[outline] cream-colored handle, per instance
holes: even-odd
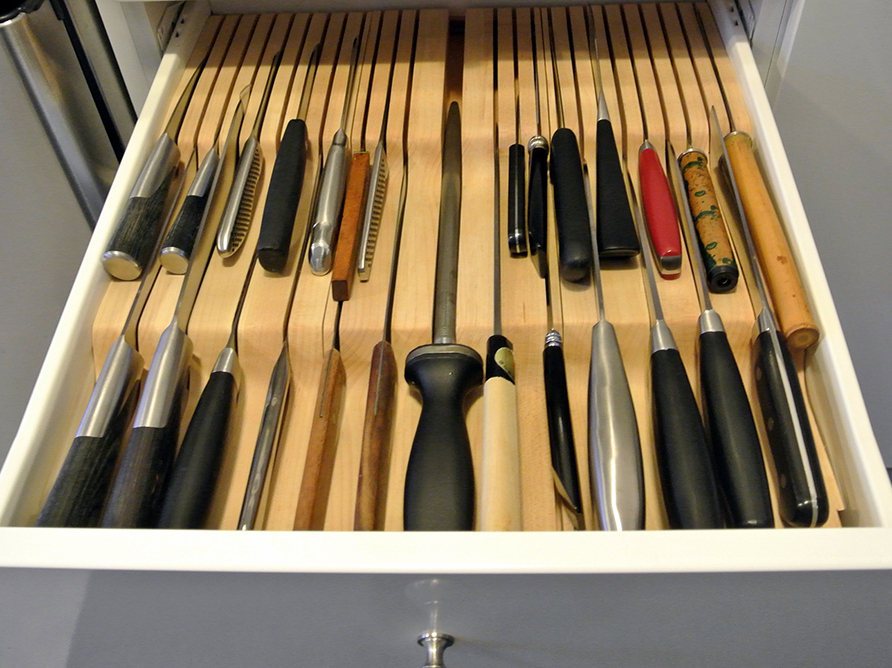
[[[484,383],[482,464],[480,506],[478,512],[480,531],[518,531],[522,529],[519,436],[518,430],[517,395],[515,384],[506,378],[492,377]]]

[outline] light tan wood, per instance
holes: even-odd
[[[481,468],[481,492],[479,498],[479,529],[485,531],[518,531],[522,529],[522,505],[521,500],[519,442],[517,414],[517,395],[514,383],[505,378],[495,377],[486,381],[484,388],[483,442]]]
[[[387,482],[374,524],[389,530],[401,530],[405,469],[420,410],[419,400],[400,375],[409,350],[430,340],[440,183],[444,77],[448,16],[447,11],[368,13],[352,141],[360,144],[367,95],[371,95],[365,134],[370,152],[381,129],[393,43],[398,44],[387,138],[390,173],[374,268],[368,282],[354,284],[354,296],[344,304],[340,324],[344,385],[342,418],[332,461],[310,460],[330,468],[327,503],[314,504],[312,527],[347,531],[354,528],[366,401],[373,348],[381,338],[403,163],[403,130],[415,16],[419,18],[419,33],[407,137],[409,189],[395,296],[393,343],[397,381]],[[256,237],[276,148],[287,121],[296,114],[310,51],[321,42],[321,57],[307,117],[311,146],[296,230],[307,221],[320,161],[340,120],[352,38],[359,33],[360,13],[212,17],[204,32],[217,35],[207,73],[198,82],[204,98],[191,105],[183,130],[201,150],[210,147],[220,125],[224,136],[241,87],[255,82],[243,133],[249,132],[272,55],[286,47],[260,137],[267,163],[260,180],[252,232],[243,251],[228,263],[215,259],[203,285],[189,333],[196,340],[196,364],[187,412],[202,390],[203,379],[225,340]],[[301,240],[295,238],[292,256],[282,277],[258,270],[253,273],[237,337],[245,378],[208,527],[234,528],[239,513],[270,373],[287,334],[294,373],[279,446],[257,527],[291,530],[304,476],[314,472],[306,466],[316,400],[331,344],[336,312],[327,279],[304,270]],[[516,139],[512,13],[510,9],[465,11],[465,55],[462,102],[464,179],[458,303],[458,339],[482,352],[492,328],[493,188],[493,65],[498,67],[499,164],[501,184],[500,221],[507,220],[507,149]],[[546,324],[544,284],[530,259],[511,258],[501,230],[503,330],[515,347],[523,529],[567,530],[573,527],[555,496],[548,444],[541,357]],[[622,11],[633,11],[639,22],[631,50],[639,65],[644,32],[671,52],[681,84],[674,93],[688,104],[691,118],[706,119],[696,75],[702,78],[708,105],[724,106],[690,4],[675,8],[592,8],[605,96],[621,146],[636,156],[643,135]],[[645,472],[648,529],[666,527],[650,423],[649,324],[640,260],[604,263],[602,277],[607,317],[616,327],[639,421]],[[592,284],[564,284],[552,274],[556,321],[563,335],[574,430],[587,525],[593,527],[594,512],[587,476],[587,390],[591,327],[597,316]],[[552,9],[565,110],[591,168],[595,162],[596,90],[583,8]],[[521,143],[536,133],[530,20],[537,22],[537,51],[544,134],[549,138],[556,125],[547,17],[543,34],[539,10],[516,10]],[[746,292],[747,267],[739,287],[728,295],[714,295],[755,410],[775,500],[778,487],[756,401],[750,346],[754,315]],[[696,388],[695,347],[699,309],[688,261],[675,285],[659,282],[663,305]],[[161,273],[140,325],[140,342],[150,358],[160,331],[169,323],[181,278]],[[111,284],[94,326],[95,356],[117,336],[133,295]],[[478,485],[483,479],[484,423],[480,391],[471,398],[468,421]],[[724,50],[713,45],[732,107],[735,123],[748,118]],[[833,509],[842,509],[842,500],[818,429],[814,431]],[[656,74],[644,43],[651,80],[641,94],[660,105],[657,77],[665,89],[670,71],[660,61]],[[732,230],[737,225],[723,189],[717,197]],[[556,267],[553,208],[549,251]],[[498,30],[497,64],[493,62],[493,20]],[[693,134],[707,140],[700,120],[692,122]],[[480,526],[489,502],[478,495]],[[810,414],[826,410],[807,395]],[[809,361],[795,355],[801,378]],[[183,81],[197,64],[197,51],[190,59]],[[670,120],[673,128],[684,121],[675,110]],[[840,525],[837,512],[827,525]]]

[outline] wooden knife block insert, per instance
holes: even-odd
[[[222,122],[224,136],[241,89],[254,84],[241,139],[250,133],[273,55],[285,46],[260,138],[265,159],[251,230],[242,250],[231,259],[212,257],[187,331],[196,346],[183,432],[217,356],[225,344],[256,241],[275,154],[287,121],[296,115],[310,52],[321,41],[321,56],[307,119],[311,144],[291,260],[283,276],[254,271],[237,335],[244,376],[208,528],[236,528],[270,375],[287,333],[293,377],[279,442],[258,520],[258,528],[291,530],[323,360],[332,342],[336,307],[330,296],[330,276],[314,277],[299,251],[320,163],[339,124],[345,94],[351,41],[359,34],[362,14],[210,16],[180,83],[182,88],[209,49],[210,55],[178,139],[184,163],[195,147],[200,157],[210,148]],[[371,350],[381,337],[405,148],[409,183],[393,318],[393,341],[399,372],[385,529],[401,530],[405,468],[422,405],[401,375],[406,355],[416,346],[430,342],[439,200],[445,58],[450,16],[446,10],[402,11],[392,11],[367,13],[364,34],[373,40],[364,51],[351,138],[354,152],[361,147],[366,108],[365,149],[374,152],[384,112],[393,40],[399,39],[387,133],[390,177],[370,281],[354,283],[353,297],[345,303],[339,329],[347,386],[324,528],[328,530],[352,530]],[[463,183],[458,305],[458,341],[483,353],[493,325],[493,94],[498,94],[498,140],[501,177],[501,254],[503,329],[515,346],[520,426],[524,530],[566,530],[552,484],[542,373],[542,351],[546,329],[545,287],[529,258],[510,258],[506,241],[508,147],[537,133],[530,20],[541,44],[544,10],[468,10],[463,15],[465,42],[463,82]],[[667,135],[679,152],[687,146],[683,99],[688,110],[693,146],[709,149],[707,114],[695,74],[696,65],[708,104],[716,107],[723,128],[729,126],[720,92],[691,4],[593,7],[601,76],[618,144],[631,174],[637,175],[637,151],[643,139],[643,125],[631,60],[636,62],[650,139],[662,156]],[[607,317],[616,327],[637,413],[643,451],[648,529],[667,527],[652,437],[649,381],[649,317],[641,260],[604,263],[602,274]],[[587,393],[591,327],[597,316],[593,285],[558,280],[552,215],[550,247],[556,323],[563,335],[577,453],[587,527],[597,527],[588,480]],[[566,125],[576,133],[594,179],[597,103],[582,7],[551,9]],[[695,353],[699,305],[688,261],[677,280],[657,280],[663,305],[697,395],[699,385]],[[754,316],[743,277],[734,292],[713,296],[746,381],[763,441],[774,498],[777,484],[755,397],[750,348]],[[138,347],[149,365],[159,335],[170,320],[182,278],[160,272],[140,323]],[[97,372],[122,326],[137,285],[112,282],[94,322],[94,360]],[[750,122],[736,79],[706,4],[701,5],[709,38],[737,128],[749,131]],[[550,137],[557,125],[550,55],[537,47],[543,134]],[[482,390],[471,395],[467,416],[479,489],[482,433]],[[410,57],[416,19],[418,35],[406,147],[403,138]],[[820,434],[813,422],[833,508],[843,508]],[[512,11],[516,11],[520,136],[516,138]],[[493,88],[493,22],[498,35],[498,91]],[[730,228],[735,228],[734,211],[719,193]],[[827,526],[840,525],[835,511]],[[645,39],[645,30],[653,52],[653,65]],[[804,387],[802,355],[797,360]],[[374,49],[380,23],[380,48]]]

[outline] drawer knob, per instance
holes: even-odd
[[[440,633],[436,631],[428,631],[418,637],[418,644],[424,647],[427,651],[427,658],[423,668],[446,668],[443,659],[443,655],[446,649],[454,644],[454,638],[448,634]]]

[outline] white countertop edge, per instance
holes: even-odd
[[[190,531],[8,528],[0,530],[0,538],[6,546],[0,558],[0,567],[54,568],[112,570],[239,572],[362,573],[368,574],[419,573],[492,574],[744,572],[878,570],[892,569],[892,531],[876,528],[697,531],[607,532],[435,533],[278,532]]]

